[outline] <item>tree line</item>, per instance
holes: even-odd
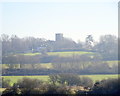
[[[66,72],[70,73],[87,74],[91,74],[89,73],[96,74],[101,74],[106,73],[106,74],[110,73],[114,74],[118,72],[118,64],[117,62],[111,66],[108,61],[103,61],[103,59],[100,55],[96,54],[85,54],[83,55],[74,55],[67,57],[52,56],[46,55],[32,55],[34,56],[26,55],[14,55],[16,56],[11,55],[6,57],[3,57],[3,64],[8,64],[11,66],[7,69],[3,69],[3,75],[8,75],[12,74],[16,75],[20,74],[33,75],[37,74],[38,75],[47,75],[51,73],[68,73]],[[49,69],[41,68],[36,68],[36,64],[40,65],[41,63],[43,64],[50,63],[52,66],[53,67]],[[29,69],[24,66],[28,65],[27,66],[31,65],[32,68],[29,68]],[[20,65],[20,67],[19,68],[15,68],[16,64]],[[34,74],[33,72],[34,70]]]
[[[100,53],[105,60],[117,60],[118,58],[118,47],[120,44],[118,44],[119,38],[113,35],[107,35],[101,36],[99,41],[98,42],[94,40],[94,39],[91,34],[87,36],[85,42],[76,42],[71,39],[68,39],[66,38],[60,41],[56,41],[48,40],[41,38],[29,37],[19,38],[18,36],[14,35],[10,36],[6,34],[2,34],[1,36],[2,48],[2,55],[5,56],[10,54],[23,53],[35,52],[39,52],[43,53],[43,54],[47,52],[60,51],[92,51]]]

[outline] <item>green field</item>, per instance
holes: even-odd
[[[30,55],[28,56],[40,55],[42,53],[23,53],[18,55]]]
[[[37,69],[45,68],[46,69],[52,69],[53,67],[52,63],[40,63],[38,64],[34,64],[34,68]],[[120,61],[102,61],[107,64],[112,68],[112,66],[117,65],[120,63]],[[33,66],[30,64],[24,64],[25,68],[27,68],[31,69]],[[2,64],[2,68],[5,69],[9,68],[9,64]],[[12,64],[14,67],[14,68],[18,69],[16,68],[20,68],[20,65],[18,64]]]
[[[93,52],[89,52],[81,51],[70,51],[68,52],[48,52],[47,54],[51,56],[56,55],[63,57],[71,56],[76,55],[91,54],[95,54]]]
[[[8,78],[11,82],[10,83],[12,86],[14,82],[15,84],[18,80],[23,78],[24,77],[32,78],[33,79],[37,79],[45,81],[48,81],[49,80],[49,76],[47,75],[43,75],[39,76],[3,76],[6,81]],[[103,79],[112,78],[118,78],[118,75],[116,74],[114,75],[80,75],[82,76],[91,78],[93,81],[93,82],[98,81]]]
[[[95,83],[95,81],[99,81],[104,79],[113,78],[118,78],[118,74],[110,75],[105,74],[103,75],[84,75],[82,76],[87,77],[91,78]]]
[[[31,78],[34,79],[39,79],[43,81],[48,81],[49,77],[46,75],[47,76],[43,75],[44,76],[40,75],[42,76],[3,76],[4,80],[10,80],[10,85],[12,85],[18,81],[19,80],[25,77]]]
[[[120,64],[120,61],[107,61],[105,62],[109,64],[109,66],[113,67],[112,66]]]
[[[40,63],[38,64],[34,64],[34,69],[39,69],[43,68],[48,69],[52,69],[53,67],[52,63]],[[29,67],[29,69],[33,68],[32,64],[24,64],[24,68],[28,69]],[[10,68],[10,65],[8,64],[2,64],[2,69],[6,69]],[[12,64],[12,67],[13,65],[15,69],[19,69],[20,68],[20,64]]]
[[[56,55],[64,57],[64,56],[68,56],[77,55],[90,54],[95,54],[93,52],[79,51],[69,51],[67,52],[48,52],[46,53],[50,56]],[[28,56],[40,55],[42,53],[25,53],[20,55],[30,55]]]
[[[48,52],[47,54],[50,56],[58,55],[59,56],[64,57],[76,55],[91,54],[96,54],[92,52],[78,51],[70,51],[68,52]],[[49,77],[47,76],[2,76],[6,79],[10,79],[11,83],[12,84],[16,82],[18,81],[16,80],[22,79],[24,77],[34,78],[39,79],[44,81],[48,81]],[[95,81],[104,79],[109,78],[116,78],[119,76],[117,75],[81,75],[83,76],[90,77],[95,83]],[[41,63],[39,64],[35,64],[36,68],[47,68],[48,69],[53,68],[52,64],[50,63]],[[118,64],[118,61],[104,61],[107,63],[111,66]],[[32,56],[42,54],[40,53],[26,53],[21,55],[31,55]],[[9,68],[7,65],[3,64],[3,68]],[[31,66],[32,65],[26,64],[26,65],[29,69]]]

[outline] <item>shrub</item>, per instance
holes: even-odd
[[[71,94],[71,90],[69,88],[68,89],[66,85],[58,85],[48,84],[47,90],[44,94],[44,95],[48,94],[47,95],[51,94],[54,95],[52,94],[58,95],[56,94],[64,95],[68,96],[68,94]]]
[[[93,82],[92,79],[91,79],[88,77],[80,77],[80,84],[78,85],[85,87],[92,87],[93,86]]]
[[[18,84],[14,84],[11,88],[7,88],[4,92],[3,90],[2,96],[19,96],[21,92],[17,85]]]
[[[103,80],[100,82],[95,83],[95,85],[94,85],[92,93],[95,94],[116,94],[117,95],[118,94],[120,90],[119,89],[120,83],[119,79],[105,79],[107,80]]]
[[[92,87],[93,86],[93,82],[90,78],[86,77],[80,77],[79,75],[75,74],[55,74],[48,76],[50,77],[50,81],[51,81],[53,85],[54,83],[54,85],[58,83],[60,84],[64,84],[70,86],[76,85],[81,86],[88,87]]]
[[[10,86],[10,80],[8,79],[4,80],[6,79],[2,78],[2,88],[9,88]]]
[[[22,93],[22,94],[26,94],[27,95],[31,93],[36,93],[40,87],[41,86],[43,82],[37,79],[33,79],[27,78],[26,77],[24,78],[23,79],[18,81],[17,85],[18,85]],[[36,92],[34,92],[35,90]]]
[[[22,96],[20,95],[25,96],[32,96],[32,94],[41,94],[42,93],[40,89],[42,85],[43,82],[37,79],[23,78],[24,79],[20,80],[10,88],[8,88],[3,92],[3,96],[6,96],[6,94],[12,96],[20,96],[18,95]]]
[[[59,83],[60,84],[73,85],[78,85],[80,79],[78,75],[74,74],[51,74],[53,75],[49,75],[50,79],[50,83],[51,81],[53,85],[54,83],[54,85]]]

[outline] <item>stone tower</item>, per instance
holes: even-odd
[[[55,38],[56,41],[60,41],[63,40],[63,34],[61,33],[56,33],[58,34],[54,34],[56,35]]]

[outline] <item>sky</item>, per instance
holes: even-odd
[[[43,0],[21,0],[21,2],[16,2],[15,0],[11,0],[11,2],[7,0],[3,0],[5,1],[0,2],[0,9],[1,7],[0,14],[0,22],[1,20],[0,26],[0,30],[2,34],[6,34],[11,35],[13,34],[18,36],[19,37],[24,37],[31,36],[35,37],[48,39],[53,40],[55,40],[55,33],[63,33],[64,37],[71,38],[75,41],[84,41],[87,35],[92,35],[95,40],[98,40],[101,35],[111,34],[112,35],[118,35],[118,0],[48,0],[44,0],[44,3]]]

